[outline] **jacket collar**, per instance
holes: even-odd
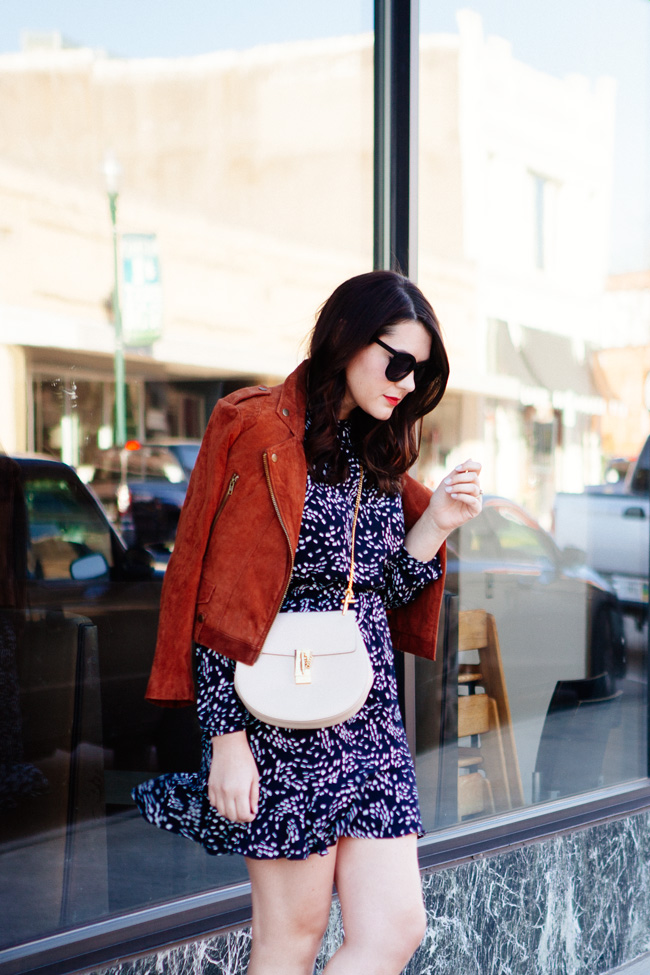
[[[278,416],[302,442],[304,438],[307,403],[307,393],[306,386],[309,360],[304,360],[287,378],[282,385],[276,388],[279,394],[276,412]]]

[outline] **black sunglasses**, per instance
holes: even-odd
[[[417,385],[421,384],[428,376],[430,364],[428,360],[421,362],[417,362],[414,356],[408,353],[395,350],[377,337],[373,341],[390,353],[392,357],[388,362],[385,372],[386,378],[392,382],[397,382],[403,379],[412,372],[414,375],[414,380]]]

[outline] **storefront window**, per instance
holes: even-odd
[[[189,0],[164,29],[153,5],[144,31],[101,37],[80,2],[73,29],[46,34],[24,5],[15,5],[16,36],[2,41],[0,211],[0,538],[7,541],[7,571],[0,579],[0,896],[4,910],[0,950],[101,921],[231,888],[247,875],[238,857],[208,857],[199,846],[143,823],[131,799],[131,788],[154,775],[197,768],[200,742],[193,708],[158,709],[143,700],[155,642],[161,588],[198,442],[217,399],[240,386],[279,381],[299,362],[317,307],[338,282],[371,266],[373,249],[373,14],[366,0],[340,7],[285,2],[264,18],[252,0],[229,11],[227,25]],[[647,776],[647,648],[650,394],[649,80],[650,6],[646,0],[569,0],[556,16],[541,3],[477,0],[466,10],[452,0],[420,0],[418,280],[441,319],[453,370],[445,400],[424,424],[417,476],[431,486],[469,455],[483,461],[484,512],[449,540],[448,574],[437,661],[406,664],[406,722],[414,748],[427,843],[443,835],[626,788]],[[89,44],[81,49],[63,39],[68,32]]]
[[[28,431],[29,443],[36,451],[58,459],[77,468],[88,464],[93,454],[111,444],[113,440],[115,400],[114,383],[95,380],[76,370],[58,370],[43,373],[33,370],[31,395],[33,424]],[[135,437],[141,426],[139,403],[142,385],[137,379],[126,383],[124,396],[126,405],[127,433]]]
[[[469,455],[483,460],[484,513],[450,538],[448,594],[438,662],[416,664],[417,766],[427,828],[434,830],[604,789],[623,788],[647,775],[647,692],[648,524],[647,457],[641,450],[650,425],[643,389],[650,340],[648,194],[648,165],[634,163],[634,145],[648,147],[648,6],[639,0],[586,6],[577,0],[563,7],[561,22],[543,6],[525,2],[515,13],[502,3],[477,0],[471,11],[425,0],[421,5],[419,280],[433,301],[445,329],[452,364],[451,387],[443,406],[425,423],[421,469],[431,483]],[[567,30],[568,19],[589,19],[591,39],[576,47]]]
[[[372,264],[373,45],[371,4],[355,3],[335,11],[290,3],[275,5],[270,19],[252,2],[226,12],[190,1],[161,23],[157,5],[146,5],[141,34],[131,16],[119,35],[100,36],[87,4],[77,4],[74,24],[48,35],[27,5],[0,30],[2,140],[0,262],[0,441],[0,534],[10,542],[10,578],[0,580],[0,898],[4,906],[0,949],[126,912],[229,886],[245,878],[244,864],[236,857],[209,858],[199,846],[145,824],[131,798],[132,786],[157,774],[198,767],[197,724],[193,708],[159,709],[143,700],[155,642],[161,584],[201,434],[217,398],[243,385],[278,382],[298,364],[318,306],[338,283]],[[114,193],[119,295],[116,303],[110,194]],[[121,314],[125,376],[119,379],[118,310]],[[123,410],[127,451],[119,438],[118,407]],[[102,166],[106,171],[120,186],[104,185]],[[63,39],[71,32],[86,48]]]

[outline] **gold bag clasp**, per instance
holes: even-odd
[[[295,654],[294,676],[296,684],[306,684],[311,683],[311,675],[312,651],[296,649]]]

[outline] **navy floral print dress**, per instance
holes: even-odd
[[[404,523],[401,498],[364,486],[358,519],[355,548],[355,611],[374,669],[374,682],[363,708],[350,719],[330,728],[304,731],[268,726],[252,716],[239,701],[233,686],[235,662],[206,647],[197,647],[198,685],[197,706],[202,732],[202,761],[198,773],[170,773],[138,786],[133,794],[141,813],[154,825],[199,841],[210,854],[235,853],[258,859],[303,859],[314,853],[325,854],[340,836],[389,838],[422,832],[414,770],[398,706],[394,659],[385,609],[409,603],[426,584],[440,577],[438,557],[425,564],[410,556],[403,547]],[[351,533],[360,469],[350,438],[349,425],[343,422],[339,434],[350,463],[350,474],[344,483],[332,486],[312,481],[309,477],[293,574],[281,611],[330,610],[340,608],[349,573]],[[258,816],[251,823],[234,823],[221,816],[208,802],[207,791],[213,736],[245,729],[261,777]]]

